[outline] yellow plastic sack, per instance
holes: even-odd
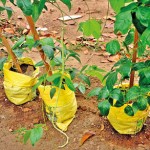
[[[56,87],[56,92],[52,99],[50,97],[50,91],[52,87],[50,86],[44,86],[40,85],[38,88],[40,93],[40,96],[43,100],[46,107],[46,109],[47,115],[50,120],[52,120],[52,116],[54,112],[55,117],[54,118],[54,122],[56,123],[57,127],[61,129],[62,131],[66,131],[69,124],[71,123],[75,116],[75,114],[77,110],[77,104],[75,96],[75,93],[72,91],[65,85],[65,91],[64,89],[60,89]],[[58,97],[58,93],[59,89],[60,91],[59,100]],[[57,101],[58,98],[58,103]]]
[[[39,72],[39,68],[35,68],[37,69],[34,71],[32,76],[28,76],[23,74],[12,71],[10,69],[12,66],[13,65],[12,62],[9,62],[5,63],[3,68],[4,76],[4,87],[6,95],[8,99],[9,100],[13,103],[17,105],[19,105],[27,102],[33,100],[36,96],[36,91],[33,92],[32,89],[32,87],[36,84],[37,80],[37,76]],[[29,58],[23,58],[19,60],[21,64],[25,64],[34,65],[34,62]]]
[[[128,116],[126,113],[125,115],[124,108],[128,105],[126,104],[121,107],[111,107],[109,113],[109,115],[107,117],[109,121],[115,130],[119,132],[121,134],[135,134],[141,130],[146,119],[148,115],[149,111],[148,109],[143,111],[140,111],[136,112],[134,116]],[[122,89],[128,88],[129,86],[128,84],[124,84],[120,86],[117,87],[122,87]]]

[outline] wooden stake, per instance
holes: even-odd
[[[136,63],[137,55],[138,41],[139,39],[138,32],[135,28],[134,39],[134,45],[133,50],[132,63]],[[134,84],[134,81],[135,71],[131,71],[130,78],[130,87],[129,85],[130,89]]]
[[[32,33],[35,41],[36,41],[40,40],[39,36],[35,28],[35,25],[33,20],[31,16],[25,16],[27,20],[30,27]],[[37,47],[37,48],[43,61],[47,72],[50,77],[52,74],[52,72],[50,66],[46,61],[46,57],[44,53],[44,52],[40,46]]]
[[[15,67],[16,67],[16,69],[18,73],[22,73],[22,71],[19,64],[16,56],[12,50],[8,41],[5,37],[5,36],[2,35],[2,28],[0,28],[0,37],[2,40],[2,42],[6,48],[8,52],[11,57]]]

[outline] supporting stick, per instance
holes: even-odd
[[[136,63],[137,55],[138,41],[139,39],[138,32],[135,28],[134,39],[134,43],[133,52],[132,63]],[[131,71],[130,78],[130,88],[134,85],[134,81],[135,71]]]
[[[39,36],[35,28],[35,25],[33,20],[31,16],[25,16],[27,20],[30,27],[32,33],[35,41],[36,41],[40,40]],[[46,57],[44,53],[44,52],[40,46],[37,47],[37,48],[43,61],[47,72],[50,77],[52,74],[52,72],[50,66],[46,61]]]
[[[0,37],[2,40],[2,42],[6,48],[8,52],[11,57],[15,67],[16,67],[16,69],[18,73],[22,73],[22,71],[19,64],[16,56],[12,50],[8,41],[5,37],[6,36],[3,36],[2,32],[2,28],[0,28]]]

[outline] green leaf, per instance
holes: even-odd
[[[5,9],[7,12],[8,19],[10,19],[12,15],[12,8],[8,7],[5,7]]]
[[[110,73],[106,80],[106,85],[108,90],[110,91],[114,88],[113,87],[115,84],[117,80],[117,74],[119,73],[115,72],[111,72],[113,73]]]
[[[150,96],[148,96],[147,99],[149,106],[150,104]]]
[[[7,59],[8,58],[2,57],[4,58],[0,58],[0,71],[4,70],[3,69],[3,66]]]
[[[130,72],[132,63],[129,61],[128,61],[124,64],[120,65],[120,66],[117,70],[122,76],[123,81],[124,79],[128,79],[130,75]]]
[[[35,23],[38,19],[39,17],[39,2],[37,1],[38,2],[34,2],[32,5],[32,16]]]
[[[134,115],[139,109],[137,103],[138,102],[134,102],[132,105],[132,108],[134,112]]]
[[[86,75],[82,74],[81,73],[78,77],[84,81],[84,82],[90,86],[91,85],[90,80]]]
[[[101,74],[105,72],[105,70],[99,68],[95,65],[91,65],[93,66],[89,66],[87,70],[85,72],[86,74],[93,77],[97,77],[101,82],[103,82],[102,84],[105,84],[105,81],[104,83],[103,80],[104,76],[105,75]]]
[[[29,139],[31,134],[31,130],[27,130],[23,136],[24,140],[24,144],[26,144],[28,140]]]
[[[55,73],[51,76],[49,76],[45,79],[47,79],[47,81],[52,82],[56,79],[61,77],[61,73]]]
[[[6,0],[1,0],[1,1],[3,4],[4,6],[6,4]]]
[[[12,48],[13,50],[17,48],[25,41],[25,37],[23,36],[20,38],[19,39],[14,45]]]
[[[122,34],[126,34],[128,31],[132,23],[132,19],[131,12],[129,11],[125,12],[120,12],[116,17],[116,19],[114,27],[114,32],[116,33],[121,32]]]
[[[139,19],[142,25],[146,26],[147,28],[150,20],[150,19],[148,19],[150,15],[150,8],[148,7],[143,6],[139,6],[136,11],[137,20],[138,19]]]
[[[35,91],[38,87],[39,86],[43,83],[41,82],[45,82],[46,80],[46,74],[43,74],[43,75],[39,77],[38,82],[32,87],[32,91]]]
[[[114,107],[120,107],[124,105],[124,102],[122,101],[116,101],[116,104],[115,102]]]
[[[120,45],[118,41],[119,40],[111,40],[110,42],[106,44],[106,51],[113,55],[114,55],[118,52],[120,51]]]
[[[104,101],[98,103],[98,108],[100,111],[101,115],[106,116],[110,113],[109,112],[111,106],[108,100],[104,100]]]
[[[138,62],[134,64],[133,65],[132,70],[137,71],[142,69],[145,68],[145,63],[143,62]]]
[[[145,30],[140,38],[143,44],[144,43],[145,43],[150,46],[150,26]]]
[[[34,66],[36,67],[39,67],[44,65],[44,62],[42,61],[37,62]]]
[[[146,49],[146,43],[144,42],[139,41],[138,44],[138,48],[137,52],[138,50],[138,55],[139,57],[143,55]]]
[[[65,82],[69,89],[73,91],[75,91],[75,88],[71,80],[71,79],[66,76],[65,77]]]
[[[126,95],[126,102],[132,100],[134,100],[138,98],[140,94],[140,88],[136,86],[133,86],[133,87],[129,89]]]
[[[110,97],[116,100],[117,101],[122,101],[123,99],[123,95],[120,89],[116,88],[115,90],[114,88],[112,92],[111,90]]]
[[[1,7],[0,5],[0,11],[2,11],[6,10],[7,12],[7,13],[9,20],[12,15],[12,9],[9,7]]]
[[[81,74],[88,66],[89,65],[85,65],[85,67],[84,65],[80,71]]]
[[[101,88],[99,87],[97,87],[93,89],[87,94],[87,97],[98,96],[100,92]]]
[[[82,29],[81,29],[84,35],[87,36],[91,36],[91,34],[94,38],[99,39],[101,35],[101,26],[99,22],[97,20],[91,19],[92,20],[87,20],[87,21],[81,24],[80,24]]]
[[[54,47],[54,42],[52,38],[44,38],[40,40],[41,45],[44,46],[48,45],[54,48],[55,46]]]
[[[52,88],[50,91],[50,98],[52,99],[56,92],[56,88]]]
[[[43,134],[43,128],[41,127],[37,128],[35,128],[31,129],[31,132],[30,139],[32,146],[34,146],[36,142],[40,140]]]
[[[86,89],[84,85],[83,84],[79,84],[78,87],[79,91],[83,94],[85,94]]]
[[[42,46],[42,48],[45,54],[49,59],[53,59],[54,57],[54,52],[53,47],[52,47],[48,45],[44,45],[46,46]]]
[[[81,61],[79,57],[76,53],[71,53],[67,56],[66,60],[67,60],[71,57],[72,57],[78,61],[80,64],[81,62]]]
[[[42,11],[45,6],[46,0],[40,0],[39,7],[39,16],[42,12]]]
[[[26,16],[28,16],[32,15],[32,5],[30,0],[17,0],[17,5],[23,12]]]
[[[131,45],[129,44],[133,43],[134,39],[134,29],[131,29],[128,33],[126,37],[124,42],[125,42],[126,45]]]
[[[137,105],[140,111],[141,110],[142,111],[146,109],[148,104],[147,98],[143,96],[140,96],[137,101]]]
[[[127,115],[132,116],[134,116],[134,112],[132,107],[129,105],[125,107],[124,111]]]
[[[106,86],[104,87],[100,90],[98,97],[98,101],[100,99],[103,99],[108,98],[109,94],[109,92]]]
[[[116,13],[120,13],[119,12],[122,6],[123,7],[125,3],[124,1],[126,0],[109,0],[111,6]]]
[[[26,36],[26,43],[25,44],[29,47],[27,48],[32,49],[33,45],[34,47],[35,42],[33,36]]]
[[[23,52],[26,50],[19,48],[18,49],[14,49],[13,51],[18,58],[21,58],[23,54]]]
[[[71,0],[60,0],[69,8],[67,9],[71,10]]]

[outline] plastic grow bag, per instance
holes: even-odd
[[[13,66],[12,62],[9,62],[5,63],[3,68],[4,76],[4,88],[6,95],[8,99],[9,100],[13,103],[17,105],[19,105],[27,102],[33,100],[36,96],[36,91],[32,91],[32,87],[36,84],[37,80],[37,76],[39,72],[39,68],[35,68],[37,69],[33,72],[32,76],[30,76],[23,74],[12,71],[9,69]],[[20,64],[25,64],[34,65],[34,63],[32,59],[28,58],[22,58],[18,61],[20,61]]]
[[[116,131],[117,131],[121,134],[135,134],[140,131],[141,131],[142,128],[149,113],[149,109],[147,108],[146,110],[142,111],[140,111],[136,112],[134,116],[129,116],[124,112],[124,108],[128,105],[126,104],[125,104],[121,107],[111,107],[109,113],[109,115],[107,117],[110,123]],[[123,84],[123,85],[120,86],[120,85],[116,87],[121,87],[123,89],[127,88],[130,86],[127,84]]]
[[[40,93],[40,97],[43,99],[45,106],[48,118],[53,122],[57,125],[57,127],[61,129],[62,131],[66,131],[69,124],[71,123],[75,116],[75,114],[77,110],[77,104],[76,100],[75,93],[69,89],[65,84],[65,91],[64,89],[60,89],[56,87],[56,92],[52,99],[50,97],[50,91],[52,87],[50,85],[46,86],[44,86],[40,85],[38,88]],[[59,97],[58,98],[59,89],[60,91]],[[54,118],[53,116],[54,113]],[[53,121],[52,120],[53,117]]]

